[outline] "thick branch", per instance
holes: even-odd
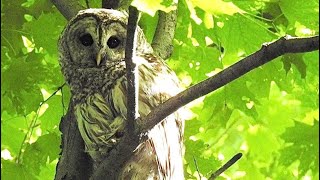
[[[89,179],[91,172],[92,164],[91,159],[88,154],[84,152],[84,142],[79,132],[76,120],[74,116],[74,104],[72,97],[69,105],[68,112],[62,119],[60,123],[59,128],[62,133],[62,150],[60,158],[56,168],[55,180],[74,179]]]
[[[78,0],[51,0],[51,1],[57,8],[66,19],[69,20],[73,17],[81,10],[86,9],[85,7],[81,6]]]
[[[116,147],[116,148],[111,151],[99,167],[94,173],[92,177],[93,180],[96,180],[105,179],[105,177],[109,177],[106,179],[117,179],[123,166],[126,161],[128,161],[133,154],[135,149],[139,144],[139,140],[138,136],[131,136],[127,133]]]
[[[306,38],[297,38],[283,37],[276,41],[268,44],[263,45],[261,49],[222,71],[214,76],[207,79],[189,88],[175,96],[166,101],[165,103],[161,104],[150,113],[148,115],[144,120],[139,120],[138,124],[143,124],[143,127],[141,127],[141,132],[143,133],[148,131],[166,117],[188,103],[217,89],[240,77],[245,74],[258,67],[278,57],[287,53],[297,53],[314,51],[319,49],[319,35],[314,37]]]
[[[118,9],[120,4],[120,0],[102,0],[102,8],[111,9]]]
[[[155,53],[161,57],[161,58],[166,59],[171,56],[173,49],[172,41],[173,41],[176,24],[177,16],[177,10],[175,10],[168,13],[162,12],[164,11],[159,11],[159,17],[157,27],[154,35],[152,44],[151,45],[154,50]]]

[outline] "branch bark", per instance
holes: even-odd
[[[220,168],[216,171],[210,176],[209,180],[213,180],[217,178],[220,174],[224,172],[229,168],[235,163],[242,157],[242,153],[239,153],[234,156],[226,163]]]
[[[120,4],[120,0],[102,0],[102,8],[111,9],[118,9]]]
[[[136,64],[133,60],[133,55],[135,54],[136,34],[137,24],[138,20],[138,16],[139,14],[137,8],[130,6],[129,9],[129,15],[127,29],[127,41],[125,51],[126,76],[127,78],[127,123],[128,121],[127,128],[128,132],[133,135],[134,127],[134,123],[135,121],[138,117],[138,93],[139,81],[137,76],[137,72],[138,70]]]
[[[85,7],[81,6],[78,0],[51,0],[51,1],[57,8],[66,19],[69,20],[73,17],[81,10],[86,9]]]
[[[68,179],[66,180],[77,179],[82,180],[89,179],[92,169],[92,164],[91,159],[88,154],[84,152],[84,142],[79,132],[77,123],[75,119],[73,110],[74,104],[71,100],[70,102],[68,112],[62,119],[59,126],[59,129],[62,133],[62,150],[60,158],[56,168],[55,180]]]
[[[159,17],[157,27],[154,35],[153,40],[151,45],[155,53],[160,56],[164,60],[170,57],[173,51],[173,47],[172,43],[174,36],[176,26],[177,14],[177,10],[175,10],[168,13],[162,12],[164,11],[159,11]]]

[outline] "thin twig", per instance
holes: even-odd
[[[63,83],[62,85],[58,87],[56,91],[55,91],[46,99],[44,101],[40,102],[40,108],[42,104],[45,103],[55,95],[56,95],[56,93],[60,91],[61,89],[62,91],[62,89],[66,84],[67,83]]]
[[[28,133],[28,131],[25,135],[23,140],[20,146],[19,152],[17,157],[16,162],[18,164],[22,161],[20,161],[22,154],[22,150],[24,146],[25,142],[27,138]],[[31,129],[31,125],[33,124],[30,124],[28,130]],[[27,119],[25,115],[24,117],[27,122]]]
[[[13,55],[17,55],[17,54],[15,50],[10,42],[5,36],[1,34],[1,36],[8,44],[12,50],[12,52],[15,54]]]
[[[90,0],[85,0],[87,8],[90,8],[89,1]]]
[[[194,156],[193,157],[194,162],[196,169],[197,173],[198,171],[199,179],[201,180],[202,177],[201,176],[197,162]]]
[[[239,153],[234,156],[226,163],[220,168],[210,176],[209,180],[213,180],[219,176],[219,175],[225,171],[236,162],[242,157],[242,153]]]

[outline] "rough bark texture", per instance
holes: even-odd
[[[51,0],[51,1],[57,8],[66,19],[69,20],[73,17],[78,13],[78,11],[85,9],[85,7],[81,6],[78,0]]]
[[[166,59],[170,57],[173,51],[173,47],[172,42],[173,41],[176,24],[177,16],[177,11],[175,10],[168,13],[162,12],[164,11],[159,11],[159,18],[156,30],[153,38],[152,47],[156,53],[156,54],[160,56],[161,58]]]
[[[118,0],[102,0],[102,8],[111,9],[118,9],[119,5],[120,5],[120,1]]]
[[[73,113],[73,107],[74,105],[71,101],[67,113],[61,120],[59,128],[62,133],[62,143],[61,148],[62,150],[60,158],[56,168],[56,172],[55,179],[60,180],[64,179],[67,180],[82,180],[89,179],[89,175],[91,174],[91,169],[92,165],[90,157],[84,152],[84,143],[79,132],[76,120]]]
[[[138,117],[138,108],[139,110],[138,103],[139,81],[137,76],[138,72],[138,68],[132,57],[135,53],[135,45],[137,40],[136,35],[136,31],[139,13],[137,9],[134,7],[130,6],[129,9],[129,14],[127,30],[127,42],[125,52],[126,75],[127,79],[127,119],[128,123],[126,128],[130,135],[133,135],[134,129],[134,122]]]

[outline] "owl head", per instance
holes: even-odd
[[[128,18],[126,13],[121,11],[106,9],[88,9],[81,11],[73,18],[69,22],[60,36],[59,43],[60,63],[62,70],[67,82],[71,87],[71,89],[77,88],[81,89],[85,87],[94,85],[94,87],[102,84],[102,80],[106,78],[105,75],[109,69],[115,71],[119,68],[123,67],[125,54],[125,49],[127,37],[126,31]],[[152,49],[148,42],[147,42],[141,29],[138,26],[136,36],[137,38],[135,47],[137,53],[152,53]]]

